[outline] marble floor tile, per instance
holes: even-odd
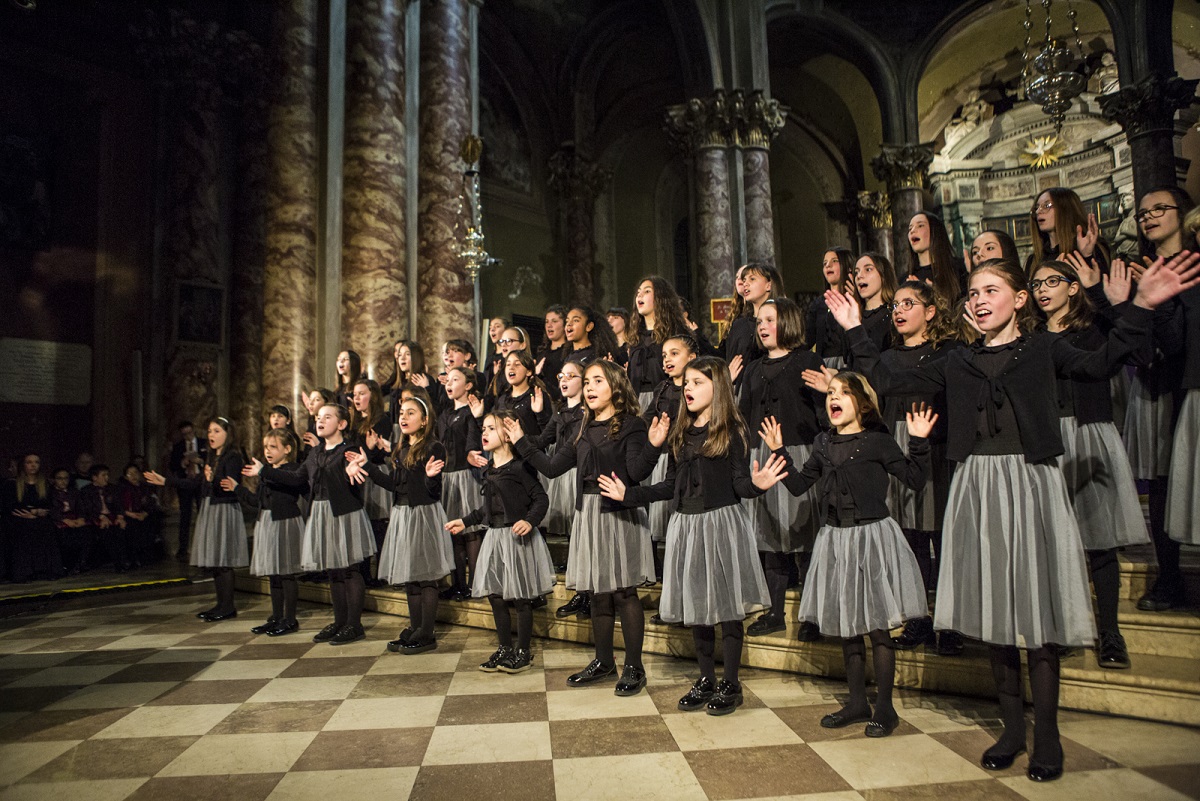
[[[552,755],[549,722],[521,723],[489,724],[454,726],[440,726],[434,729],[423,764],[434,765],[500,762],[534,761],[550,759]]]
[[[93,735],[94,739],[137,737],[204,735],[230,714],[239,708],[240,704],[197,704],[177,706],[146,706],[134,710],[109,726]]]
[[[611,686],[606,684],[601,686],[551,691],[546,693],[550,720],[567,720],[589,718],[644,716],[657,713],[657,708],[648,694],[644,691],[637,696],[621,697],[615,695]]]
[[[95,683],[123,669],[123,665],[94,665],[90,666],[58,666],[47,668],[8,684],[9,691],[13,688],[41,686],[70,685],[81,686]]]
[[[986,772],[976,764],[963,758],[927,735],[916,734],[907,736],[896,736],[875,740],[868,739],[813,743],[809,746],[833,768],[856,790],[988,779]]]
[[[30,714],[24,714],[0,730],[0,742],[30,742],[56,740],[87,739],[111,725],[131,712],[132,708],[94,709],[53,711],[43,710]]]
[[[299,678],[329,676],[361,676],[367,673],[378,657],[374,656],[354,657],[347,656],[337,657],[324,657],[310,658],[311,655],[294,661],[286,670],[279,674],[280,678]]]
[[[294,765],[293,771],[314,771],[411,767],[419,766],[426,755],[433,727],[340,731],[323,731],[318,734]]]
[[[278,773],[253,773],[237,775],[165,777],[151,778],[138,788],[126,801],[211,801],[261,801],[270,795],[283,777]]]
[[[1129,767],[1140,767],[1196,761],[1196,755],[1200,753],[1200,730],[1178,726],[1167,726],[1137,720],[1113,718],[1096,715],[1084,720],[1065,723],[1059,726],[1061,735]]]
[[[1023,797],[1008,787],[1000,779],[995,778],[978,781],[960,782],[876,789],[863,792],[873,801],[944,801],[949,798],[958,801],[1021,801]]]
[[[418,773],[419,767],[381,768],[345,770],[329,770],[317,772],[295,772],[284,775],[268,797],[268,801],[326,801],[343,796],[347,787],[353,787],[355,796],[364,799],[400,799],[409,797]]]
[[[218,661],[237,648],[236,646],[210,646],[206,647],[173,647],[155,651],[143,659],[139,664],[148,664],[178,662],[194,662],[213,663]]]
[[[338,700],[346,699],[360,680],[360,676],[335,676],[327,677],[285,679],[273,679],[261,690],[248,700],[255,702],[282,701]]]
[[[278,641],[268,640],[264,643],[256,641],[251,643],[234,646],[225,646],[230,649],[221,660],[226,661],[295,659],[302,657],[316,649],[327,650],[311,642],[308,637],[302,640]]]
[[[673,752],[680,750],[670,731],[660,716],[644,716],[550,721],[551,742],[554,759],[632,754]]]
[[[85,741],[66,751],[26,777],[25,782],[56,782],[101,779],[128,779],[153,776],[200,738],[194,737],[144,737]]]
[[[51,741],[11,743],[0,745],[0,788],[14,783],[77,746],[82,741],[77,740],[55,740]]]
[[[66,653],[42,652],[40,653],[18,653],[0,657],[0,669],[19,669],[34,668],[38,669],[51,667],[71,659],[75,654]]]
[[[457,725],[528,722],[549,720],[546,697],[546,693],[514,693],[510,695],[487,694],[446,696],[442,705],[438,725]]]
[[[744,690],[749,690],[768,707],[819,705],[837,703],[840,696],[845,694],[844,685],[818,684],[798,676],[786,674],[777,674],[768,678],[748,679],[742,682]]]
[[[426,765],[420,768],[411,792],[411,798],[423,801],[508,801],[556,801],[555,772],[551,762],[546,761],[510,762],[482,764]],[[580,800],[596,796],[576,796]],[[558,798],[570,798],[559,794]]]
[[[1196,763],[1189,764],[1155,766],[1139,768],[1138,772],[1192,799],[1200,799],[1200,764]]]
[[[158,772],[157,776],[216,776],[230,774],[261,773],[286,773],[316,736],[316,732],[277,732],[268,734],[245,734],[209,735],[199,739]]]
[[[155,649],[168,648],[176,645],[192,636],[186,633],[179,633],[175,634],[161,633],[149,634],[142,633],[123,637],[102,647],[102,650],[117,650],[151,648]]]
[[[675,801],[706,801],[707,796],[682,753],[645,754],[554,760],[555,789],[559,799],[587,799],[591,801],[625,801],[638,798],[671,799]]]
[[[258,659],[256,660],[224,660],[215,662],[204,668],[191,678],[195,681],[213,681],[231,679],[275,679],[294,663],[295,659]]]
[[[61,801],[65,798],[87,799],[87,801],[123,801],[128,798],[148,780],[144,777],[128,779],[114,779],[25,784],[9,787],[0,792],[0,801]]]
[[[354,688],[349,697],[353,699],[445,695],[451,683],[451,674],[439,673],[439,674],[391,675],[365,675]]]
[[[1083,772],[1068,771],[1057,781],[1043,784],[1030,781],[1025,776],[1000,779],[1003,783],[1022,797],[1031,801],[1063,801],[1081,799],[1119,799],[1123,801],[1187,801],[1188,796],[1174,790],[1137,771],[1125,768],[1111,770]]]
[[[477,671],[455,673],[446,694],[453,695],[499,693],[507,694],[544,691],[546,686],[543,673],[535,668],[512,676],[501,673],[489,674]]]
[[[269,680],[265,679],[238,679],[233,680],[195,682],[191,681],[180,684],[148,703],[155,705],[208,704],[215,703],[243,703],[266,686]]]
[[[820,722],[825,715],[836,712],[842,707],[837,703],[820,706],[777,707],[772,710],[783,721],[806,743],[861,739],[865,736],[865,723],[860,723],[838,729],[829,729],[821,727]],[[902,718],[892,736],[900,736],[922,733]]]
[[[335,700],[323,701],[244,703],[211,730],[209,734],[244,734],[301,731],[319,731],[325,726],[342,702]]]
[[[702,712],[665,716],[663,719],[682,752],[729,748],[800,744],[802,739],[770,709],[740,709],[731,715],[723,716],[711,716]]]
[[[436,673],[453,673],[459,663],[461,655],[457,653],[430,652],[413,656],[406,656],[388,653],[381,655],[368,670],[367,675],[390,675]]]
[[[72,709],[109,708],[139,706],[155,699],[176,686],[178,682],[140,682],[142,683],[98,684],[85,687],[47,707],[51,709]]]
[[[808,746],[793,744],[690,752],[685,754],[688,763],[710,799],[723,799],[784,796],[802,787],[808,794],[828,792],[845,792],[851,789],[848,783]]]
[[[323,731],[407,728],[416,727],[432,727],[438,724],[444,697],[436,696],[406,697],[363,699],[350,699],[343,701],[324,727]]]

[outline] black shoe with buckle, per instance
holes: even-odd
[[[743,704],[743,694],[740,684],[736,684],[723,678],[718,684],[712,697],[708,702],[705,708],[706,714],[714,716],[721,716],[730,714]]]
[[[1131,667],[1130,659],[1123,636],[1116,631],[1100,632],[1097,655],[1098,663],[1101,668],[1112,669],[1127,669]]]
[[[834,729],[841,728],[861,722],[865,722],[871,719],[872,714],[869,706],[864,706],[861,711],[849,711],[844,707],[836,712],[825,715],[820,721],[820,727]]]
[[[946,630],[939,632],[938,637],[937,652],[939,656],[958,656],[962,654],[964,650],[964,641],[963,636],[959,632]]]
[[[937,637],[934,631],[931,618],[925,617],[907,621],[900,636],[893,638],[893,648],[897,650],[912,650],[922,646],[929,647],[937,647]]]
[[[815,642],[822,639],[818,624],[807,621],[803,621],[800,625],[797,631],[796,639],[800,642]]]
[[[1006,751],[999,748],[999,742],[985,751],[980,760],[980,765],[985,769],[991,771],[998,771],[1005,770],[1012,766],[1017,756],[1025,752],[1026,748],[1023,744],[1011,751]]]
[[[581,608],[585,605],[586,597],[585,593],[576,593],[569,601],[558,608],[555,613],[556,617],[561,619],[577,614]]]
[[[483,672],[488,673],[497,673],[500,669],[500,664],[506,660],[512,652],[511,647],[505,646],[500,646],[485,662],[480,664],[478,669]]]
[[[202,619],[208,622],[218,622],[237,617],[238,613],[236,609],[226,612],[215,612],[209,613],[202,617]]]
[[[867,722],[864,732],[865,736],[869,738],[881,738],[889,736],[898,727],[900,720],[893,712],[892,718],[885,720],[879,720],[873,719]]]
[[[786,627],[781,617],[776,617],[769,613],[762,615],[745,629],[745,636],[764,636],[785,630]]]
[[[331,623],[320,630],[317,634],[313,636],[313,642],[320,643],[328,642],[343,628],[343,624]]]
[[[620,678],[615,687],[614,691],[617,696],[627,697],[637,695],[646,685],[646,675],[644,669],[630,665],[625,665]]]
[[[351,624],[346,624],[334,635],[328,639],[328,643],[334,646],[338,646],[351,643],[360,640],[365,639],[365,631],[361,625]]]
[[[387,645],[387,650],[396,653],[400,652],[403,645],[411,639],[414,632],[413,627],[408,627],[401,631],[401,632],[396,640],[389,641]]]
[[[578,687],[585,686],[610,677],[615,673],[615,665],[604,666],[598,659],[593,659],[583,670],[568,677],[567,684],[572,687]]]
[[[532,655],[530,650],[518,648],[510,651],[507,657],[499,663],[498,668],[501,672],[508,674],[515,674],[523,672],[531,668],[532,662]]]
[[[690,690],[678,701],[678,710],[686,712],[702,710],[715,693],[715,683],[713,679],[706,677],[702,677],[694,682]]]
[[[272,629],[266,632],[271,637],[276,637],[294,633],[299,631],[299,623],[294,619],[285,619],[276,623]]]
[[[265,623],[251,628],[250,632],[257,635],[268,633],[274,628],[279,621],[274,616],[270,616]]]

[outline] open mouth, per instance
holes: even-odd
[[[1047,306],[1051,301],[1051,297],[1044,295],[1039,295],[1038,298],[1038,302],[1042,307]]]
[[[860,294],[864,294],[868,289],[869,285],[864,282],[858,282],[857,286],[859,290]]]
[[[831,401],[829,407],[829,412],[831,420],[839,419],[843,413],[843,409],[840,402],[835,401]]]
[[[992,312],[987,309],[977,309],[974,313],[976,322],[981,324],[985,321],[990,319]]]
[[[900,316],[893,316],[894,325],[898,328],[907,324],[907,318]]]

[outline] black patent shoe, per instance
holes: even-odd
[[[768,613],[762,615],[744,631],[746,636],[764,636],[785,630],[786,627],[781,617],[776,617]]]
[[[615,665],[605,666],[597,659],[593,659],[583,670],[568,677],[567,684],[572,687],[578,687],[585,686],[610,677],[615,673]]]
[[[1101,632],[1097,654],[1098,663],[1101,668],[1112,669],[1127,669],[1131,667],[1130,659],[1123,636],[1116,632]]]
[[[903,632],[892,640],[893,648],[899,650],[912,650],[922,646],[937,647],[937,638],[930,618],[926,617],[907,621],[904,626]]]
[[[1183,605],[1185,599],[1182,591],[1165,590],[1155,586],[1138,600],[1137,605],[1138,610],[1158,612],[1165,611]]]
[[[695,681],[689,691],[678,701],[678,710],[686,712],[702,710],[715,693],[715,684],[712,678],[702,677]]]
[[[939,656],[958,656],[962,654],[964,650],[964,642],[963,637],[959,632],[946,630],[939,633],[938,640],[937,652]]]
[[[723,679],[718,684],[713,696],[708,702],[705,708],[706,714],[714,716],[721,716],[733,713],[744,701],[741,685]]]
[[[213,614],[217,611],[217,607],[213,607],[206,610],[196,613],[196,617],[202,620],[206,619],[209,615]]]
[[[250,628],[250,632],[257,635],[268,633],[276,626],[279,621],[275,617],[271,616],[264,624]]]
[[[414,636],[401,645],[401,653],[405,655],[414,655],[434,650],[437,648],[437,641],[432,637],[424,639],[414,635]]]
[[[801,623],[798,629],[796,637],[797,641],[802,642],[815,642],[821,640],[821,635],[819,627],[816,623],[806,621]]]
[[[538,596],[532,600],[531,605],[533,609],[538,609],[546,607],[549,604],[545,596]]]
[[[395,653],[399,653],[403,645],[411,639],[414,633],[414,629],[410,626],[401,631],[401,632],[396,640],[389,641],[387,645],[388,650]]]
[[[985,751],[980,760],[980,764],[984,769],[992,771],[998,771],[1005,770],[1012,766],[1017,756],[1018,756],[1026,751],[1026,747],[1022,745],[1014,751],[1009,752],[999,751],[996,745]]]
[[[585,604],[586,595],[577,592],[569,601],[558,608],[555,613],[555,616],[560,619],[569,617],[578,613]]]
[[[652,625],[659,626],[663,626],[670,625],[662,619],[661,614],[657,612],[650,617],[648,622]]]
[[[361,625],[346,624],[335,634],[329,638],[328,643],[334,646],[339,646],[365,639],[365,631]]]
[[[284,620],[277,622],[273,628],[266,632],[268,636],[273,637],[283,636],[289,634],[294,633],[299,631],[299,626],[298,621],[294,620]]]
[[[320,630],[317,634],[313,636],[313,642],[320,643],[328,642],[340,631],[343,626],[335,623],[331,623]]]
[[[1059,756],[1058,760],[1054,763],[1041,763],[1035,760],[1031,757],[1028,764],[1027,773],[1027,777],[1031,780],[1037,782],[1046,782],[1053,781],[1059,778],[1063,775],[1063,752],[1060,745],[1058,750]]]
[[[881,721],[873,719],[867,722],[864,732],[865,736],[869,738],[882,738],[891,735],[898,726],[900,722],[898,716],[896,716],[886,721]]]
[[[508,658],[512,651],[510,647],[504,646],[500,646],[485,662],[480,664],[478,669],[483,672],[488,673],[497,673],[500,669],[499,665]]]
[[[839,711],[825,715],[820,722],[820,727],[825,728],[834,729],[841,728],[858,723],[869,721],[872,715],[869,706],[859,713],[848,713],[844,707]]]
[[[230,619],[236,618],[238,614],[236,609],[228,612],[214,612],[205,615],[202,619],[208,622],[218,622]]]
[[[646,687],[646,675],[644,669],[630,665],[625,665],[620,678],[615,687],[614,692],[617,696],[627,697],[637,695]]]
[[[532,655],[530,650],[518,648],[510,651],[507,657],[499,663],[498,667],[499,671],[509,674],[515,674],[523,672],[531,668],[532,662]]]
[[[440,600],[453,600],[456,595],[462,591],[452,585],[451,587],[445,588],[438,592],[438,596]]]

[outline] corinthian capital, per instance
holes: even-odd
[[[591,201],[596,199],[607,187],[613,174],[598,164],[579,155],[574,148],[567,146],[557,151],[550,158],[548,163],[549,171],[548,182],[550,187],[562,197]]]
[[[861,223],[870,228],[881,229],[887,229],[892,227],[893,221],[889,195],[882,192],[859,191],[855,199],[855,208]]]
[[[1126,86],[1115,92],[1098,97],[1102,113],[1107,120],[1119,123],[1130,138],[1150,131],[1172,129],[1176,112],[1189,107],[1196,102],[1195,93],[1199,80],[1184,80],[1176,75],[1168,77],[1157,73],[1152,73],[1135,84]]]
[[[925,189],[928,176],[928,169],[932,161],[934,153],[932,144],[915,144],[893,145],[885,144],[878,155],[872,159],[871,166],[876,177],[887,184],[889,192],[912,188]]]
[[[692,98],[686,103],[668,107],[665,120],[665,129],[675,143],[688,155],[696,151],[709,148],[726,147],[737,142],[737,125],[730,103],[730,97],[721,89],[706,98]]]

